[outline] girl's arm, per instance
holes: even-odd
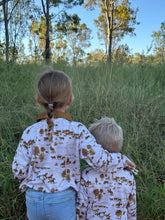
[[[31,152],[32,148],[31,146],[33,143],[35,141],[30,138],[30,134],[27,133],[30,132],[26,129],[23,134],[19,143],[18,147],[16,151],[12,165],[12,171],[14,175],[14,178],[21,182],[27,177],[29,165],[31,160]]]
[[[118,169],[122,169],[126,167],[128,167],[126,162],[130,160],[125,156],[120,153],[110,153],[102,148],[101,145],[97,144],[95,139],[93,136],[84,125],[81,125],[80,128],[81,129],[80,136],[80,158],[85,160],[89,165],[93,167],[93,168],[102,172],[106,172],[108,169],[112,169],[118,167]],[[135,168],[135,164],[131,162],[129,163],[129,167],[131,167],[131,169]]]

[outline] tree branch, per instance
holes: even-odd
[[[13,12],[15,8],[19,2],[19,0],[17,0],[17,1],[13,7],[10,13],[10,15],[8,19],[8,23],[11,18]]]
[[[47,12],[46,14],[45,6],[43,0],[41,0],[42,5],[43,9],[43,11],[46,18],[47,16]]]
[[[63,9],[59,11],[56,15],[52,16],[53,19],[59,15],[60,13],[64,12],[64,9]]]
[[[125,22],[121,22],[120,24],[113,28],[113,30],[116,30],[121,27],[124,23]]]

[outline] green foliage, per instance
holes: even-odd
[[[154,50],[157,54],[157,56],[159,56],[162,63],[165,61],[165,22],[162,22],[161,25],[160,30],[158,32],[154,31],[153,32],[152,36],[154,43]]]
[[[101,49],[97,49],[94,51],[90,51],[92,52],[88,53],[85,59],[85,63],[88,65],[93,65],[97,66],[103,63],[106,63],[106,56],[104,52],[105,51],[99,50]]]
[[[129,61],[129,55],[130,53],[128,45],[120,45],[115,51],[113,55],[113,62],[116,63],[120,64],[124,63],[128,63]]]
[[[67,13],[63,13],[63,14],[56,26],[56,32],[58,40],[56,42],[56,55],[60,55],[57,57],[68,57],[68,54],[70,54],[70,62],[76,65],[79,60],[80,64],[82,62],[82,58],[85,53],[84,49],[89,47],[90,45],[91,34],[91,30],[87,27],[85,23],[80,24],[80,19],[77,14],[69,15]]]
[[[158,53],[160,52],[156,53],[155,55],[150,54],[152,55],[146,55],[138,53],[136,53],[132,56],[130,57],[130,61],[134,64],[141,64],[139,65],[148,64],[156,65],[159,64],[163,64],[165,62],[164,58],[163,53]],[[123,61],[125,62],[124,59]]]
[[[99,119],[103,116],[114,117],[116,121],[120,124],[124,132],[124,143],[122,153],[126,155],[135,162],[139,173],[136,177],[137,189],[138,211],[138,219],[150,220],[153,219],[163,220],[165,215],[165,209],[164,205],[165,201],[165,175],[164,171],[165,163],[165,139],[164,141],[165,131],[164,110],[165,104],[164,100],[165,94],[164,88],[165,84],[164,74],[165,66],[161,65],[134,64],[125,66],[117,65],[110,66],[102,65],[95,67],[90,66],[86,67],[72,67],[64,65],[54,65],[54,69],[61,70],[65,72],[71,77],[73,86],[73,91],[75,98],[73,105],[68,110],[74,120],[82,122],[88,127],[96,118]],[[18,189],[19,184],[13,178],[11,167],[13,157],[23,130],[28,126],[35,122],[37,116],[42,110],[35,102],[35,87],[38,77],[44,70],[46,66],[26,65],[12,65],[8,66],[3,63],[0,67],[1,84],[0,87],[0,180],[0,219],[25,220],[26,215],[25,210],[24,195]],[[83,161],[81,166],[85,167],[86,165]]]
[[[99,39],[103,39],[105,44],[106,48],[108,48],[108,58],[110,62],[112,61],[111,57],[112,47],[112,40],[113,42],[114,40],[113,45],[119,41],[127,34],[133,35],[135,29],[134,25],[139,24],[136,20],[138,9],[133,9],[135,8],[131,7],[131,2],[128,0],[120,0],[122,1],[114,0],[88,0],[85,6],[87,9],[92,7],[92,6],[101,8],[100,9],[100,13],[98,19],[94,20],[95,24],[98,29],[98,35]]]

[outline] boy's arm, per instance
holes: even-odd
[[[136,187],[135,178],[133,181],[132,191],[129,196],[129,201],[127,206],[128,220],[135,220],[137,219],[136,212],[137,205],[136,202]]]
[[[27,137],[27,131],[25,130],[22,136],[15,154],[14,159],[12,165],[12,171],[14,175],[14,178],[21,182],[27,177],[28,170],[31,159],[31,148],[32,150],[31,144],[34,142],[29,138],[29,134]]]
[[[127,165],[127,161],[131,162],[130,163],[129,164],[130,170],[134,168],[135,168],[135,164],[130,161],[127,157],[119,153],[110,153],[102,148],[101,145],[97,144],[95,139],[93,136],[83,124],[81,128],[80,143],[80,158],[85,160],[91,167],[102,172],[106,172],[108,169],[112,169],[118,167],[118,169],[122,169],[126,167],[128,167]]]
[[[86,182],[83,178],[82,176],[81,178],[80,187],[78,192],[77,201],[77,220],[86,220],[87,213],[88,209],[88,203],[87,188],[88,187]]]

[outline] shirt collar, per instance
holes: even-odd
[[[58,111],[55,110],[54,113],[54,118],[63,118],[69,121],[72,121],[72,119],[70,115],[70,114]],[[37,122],[41,121],[42,120],[47,119],[47,113],[45,112],[42,113],[41,112],[37,118]]]

